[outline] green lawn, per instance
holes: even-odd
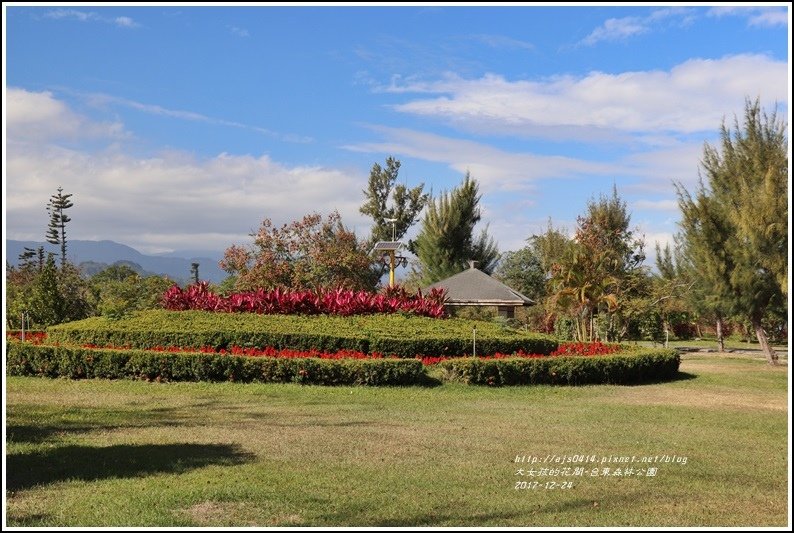
[[[718,348],[718,344],[716,340],[712,339],[692,339],[687,341],[679,340],[670,340],[668,345],[672,348],[707,349],[717,352]],[[760,357],[765,357],[757,341],[750,343],[739,340],[727,339],[724,342],[726,350],[732,350],[754,354]],[[629,341],[625,343],[629,345],[636,344],[648,347],[661,347],[664,343],[656,343],[649,341]],[[781,359],[787,358],[787,346],[772,344],[773,348]]]
[[[7,526],[785,526],[787,522],[787,367],[772,368],[751,356],[683,355],[681,379],[668,383],[628,387],[618,386],[489,388],[447,384],[433,388],[364,388],[289,385],[75,381],[12,377],[7,379]],[[530,465],[515,462],[516,456],[594,455],[598,464],[568,464],[587,468],[585,476],[530,477],[515,474]],[[627,465],[599,463],[608,456],[664,456],[686,457],[686,464],[656,463],[657,476],[601,476],[601,468]],[[536,488],[514,489],[520,481],[539,482]],[[544,488],[553,483],[572,482],[571,488]],[[599,476],[590,476],[592,466],[599,466]]]

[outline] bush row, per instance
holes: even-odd
[[[353,359],[335,360],[313,359],[288,359],[193,353],[169,353],[126,350],[92,349],[68,346],[34,345],[10,340],[7,344],[7,369],[10,375],[80,378],[135,379],[167,381],[291,382],[322,385],[410,385],[423,383],[427,378],[421,361],[404,359]]]
[[[549,354],[557,348],[557,341],[548,336],[503,329],[494,324],[457,319],[440,320],[423,317],[395,315],[379,315],[344,317],[321,315],[316,316],[235,314],[194,311],[155,311],[140,312],[119,320],[97,317],[48,328],[49,341],[62,343],[124,346],[135,348],[152,348],[156,346],[211,347],[217,350],[228,349],[232,346],[304,350],[314,349],[326,352],[349,350],[411,358],[418,356],[459,356],[472,354],[472,329],[477,328],[477,354],[511,353],[521,350],[527,353]]]
[[[589,357],[565,356],[527,359],[523,358],[490,359],[462,358],[443,361],[439,365],[443,372],[445,380],[456,381],[471,384],[499,386],[504,385],[535,385],[539,384],[570,385],[599,384],[634,384],[673,379],[679,371],[680,359],[677,351],[672,349],[645,349],[622,354]]]

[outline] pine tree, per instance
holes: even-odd
[[[418,258],[422,284],[430,284],[460,272],[465,269],[471,260],[477,261],[479,269],[490,274],[495,267],[499,256],[498,247],[484,228],[478,236],[474,237],[474,228],[481,218],[479,205],[480,197],[478,183],[467,173],[462,184],[448,193],[443,193],[439,198],[429,201],[420,232],[415,242],[415,252]]]
[[[43,326],[53,325],[62,322],[66,313],[67,304],[60,290],[57,271],[52,253],[49,253],[43,269],[34,282],[31,312],[34,322]]]
[[[397,179],[400,166],[400,161],[390,157],[386,159],[386,168],[382,168],[379,164],[375,163],[371,170],[367,190],[363,191],[365,198],[365,203],[360,207],[360,212],[371,217],[374,222],[369,244],[381,241],[400,240],[408,230],[418,219],[419,214],[429,200],[429,194],[423,194],[424,183],[410,189],[404,184],[395,184]],[[387,205],[391,195],[391,206]],[[395,221],[390,223],[387,219]]]
[[[693,197],[681,184],[677,184],[680,208],[683,216],[680,224],[685,245],[685,254],[702,289],[710,295],[712,306],[718,312],[748,317],[769,363],[777,364],[778,356],[768,343],[761,321],[768,309],[781,305],[786,293],[787,263],[788,208],[786,203],[788,172],[786,125],[774,113],[770,116],[762,112],[758,100],[746,103],[743,127],[735,119],[733,132],[724,123],[721,127],[721,150],[706,144],[701,164],[707,181],[701,180]]]
[[[50,219],[46,236],[46,240],[51,244],[60,244],[61,250],[61,269],[64,269],[66,265],[67,246],[66,233],[66,224],[72,220],[64,211],[74,206],[70,199],[73,194],[63,194],[63,189],[59,187],[56,194],[51,197],[47,209]]]

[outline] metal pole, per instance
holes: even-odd
[[[473,329],[473,357],[477,358],[476,357],[476,326],[474,326]]]
[[[25,315],[24,310],[21,315],[22,320],[21,335],[21,341],[24,342],[25,338]]]
[[[394,288],[395,282],[395,253],[394,249],[389,251],[390,259],[390,267],[389,286]]]

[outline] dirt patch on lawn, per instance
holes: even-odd
[[[181,513],[188,516],[193,521],[202,526],[214,525],[235,526],[287,526],[300,524],[302,520],[300,516],[295,514],[279,514],[263,518],[263,514],[256,504],[252,502],[226,502],[204,501],[182,510]]]
[[[642,387],[619,389],[608,399],[617,403],[636,405],[655,405],[697,407],[718,409],[722,408],[742,410],[751,409],[770,410],[786,412],[788,408],[787,399],[783,394],[749,394],[745,391],[740,391],[729,389],[704,390],[681,388],[674,389],[655,386]]]

